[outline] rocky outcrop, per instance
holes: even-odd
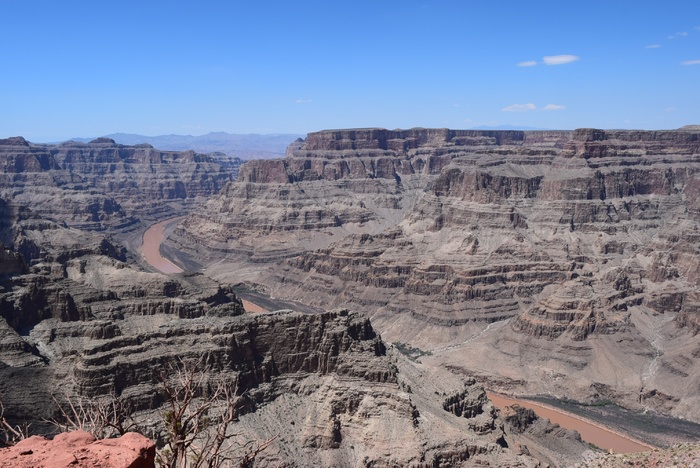
[[[581,442],[581,438],[578,432],[560,427],[546,419],[538,417],[533,410],[516,404],[501,409],[501,415],[505,423],[505,429],[510,438],[513,450],[517,453],[530,455],[538,459],[541,463],[553,466],[565,466],[569,464],[571,459],[575,458],[580,460],[587,456],[593,455],[592,451],[587,449],[587,445]]]
[[[154,468],[156,451],[154,442],[137,433],[127,433],[116,439],[95,440],[94,436],[82,431],[77,431],[69,433],[59,434],[52,441],[40,436],[30,437],[9,448],[0,449],[0,465],[21,468],[39,468],[43,467],[62,468],[89,468],[98,466],[105,468]]]
[[[400,341],[442,353],[429,359],[454,364],[468,360],[470,371],[496,382],[529,382],[526,392],[574,393],[582,400],[595,397],[599,384],[619,389],[616,398],[633,407],[650,387],[683,400],[672,411],[684,415],[700,398],[700,375],[692,369],[696,358],[684,359],[697,345],[694,300],[687,297],[700,286],[700,254],[698,250],[700,175],[699,133],[692,128],[673,131],[613,131],[582,129],[571,132],[494,132],[423,129],[402,130],[362,129],[317,132],[289,146],[285,160],[251,162],[242,168],[240,179],[183,222],[171,241],[174,246],[211,262],[208,272],[220,279],[253,283],[274,295],[322,307],[345,306],[371,314],[373,324],[388,341]],[[655,409],[670,411],[665,403]]]
[[[240,446],[274,437],[273,443],[257,458],[263,464],[295,466],[353,466],[364,463],[377,466],[455,464],[467,461],[520,466],[533,465],[533,459],[510,452],[495,410],[475,380],[463,380],[443,371],[426,369],[387,348],[366,317],[343,310],[314,314],[286,311],[247,315],[233,290],[200,274],[164,275],[141,271],[108,252],[93,251],[89,246],[102,236],[97,233],[64,228],[23,211],[23,219],[7,208],[5,223],[35,244],[41,254],[28,266],[10,261],[7,275],[0,278],[0,389],[6,417],[12,423],[32,422],[41,430],[43,420],[57,416],[56,401],[64,403],[118,397],[129,407],[145,432],[159,438],[158,420],[167,400],[161,383],[180,362],[196,363],[206,371],[205,389],[223,380],[237,381],[240,398],[235,442]],[[22,257],[9,247],[5,255],[10,260]]]
[[[47,219],[82,229],[124,231],[134,224],[140,213],[156,213],[169,204],[177,206],[217,193],[227,182],[235,179],[240,161],[236,158],[220,157],[198,154],[192,151],[177,152],[157,150],[147,144],[132,146],[119,145],[109,138],[99,138],[89,143],[67,142],[57,145],[32,144],[21,137],[0,140],[0,195],[13,200],[16,204],[31,207],[34,212]]]

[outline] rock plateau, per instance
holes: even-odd
[[[228,279],[213,279],[199,272],[169,275],[146,271],[117,239],[142,220],[168,215],[213,192],[233,175],[219,164],[194,153],[161,152],[148,147],[125,147],[100,138],[88,144],[70,143],[58,146],[32,145],[19,137],[0,141],[2,168],[0,207],[0,393],[8,422],[30,422],[43,431],[42,420],[58,416],[56,403],[116,396],[127,402],[144,431],[158,440],[162,430],[156,422],[166,400],[161,381],[178,361],[198,362],[207,369],[207,384],[238,379],[241,401],[235,441],[242,447],[251,441],[275,439],[258,458],[261,464],[289,466],[453,466],[476,464],[499,466],[536,466],[539,462],[523,449],[511,450],[513,436],[475,378],[414,362],[384,342],[366,316],[344,309],[314,314],[290,311],[247,314]],[[328,185],[330,199],[336,193],[335,205],[312,214],[268,219],[270,239],[283,231],[304,232],[345,229],[342,223],[371,224],[379,237],[388,223],[376,213],[399,220],[392,210],[409,213],[393,178],[379,189],[367,178],[348,183],[367,198],[348,201],[344,186]],[[316,249],[301,250],[292,244],[275,246],[264,236],[258,253],[238,249],[247,259],[305,261],[301,255],[318,253]],[[574,437],[564,437],[556,454],[541,446],[547,438],[529,440],[528,446],[544,461],[579,457],[588,448]],[[275,180],[281,175],[252,163],[245,177]],[[259,201],[274,208],[281,199],[265,198],[268,182],[245,182],[259,185]],[[260,226],[271,212],[260,211],[246,222]],[[449,162],[438,158],[428,180],[439,174],[438,166]],[[314,302],[324,302],[330,293],[322,291]],[[240,189],[233,184],[220,202]],[[354,243],[367,243],[359,229]],[[423,175],[405,182],[420,186]],[[304,195],[292,187],[290,199]],[[279,266],[305,271],[284,261]],[[324,183],[309,171],[308,180]],[[377,173],[387,174],[384,161]],[[333,250],[332,242],[319,246]],[[393,185],[395,193],[383,193]]]
[[[241,169],[239,178],[182,223],[169,244],[208,263],[207,274],[223,282],[245,282],[272,295],[324,308],[340,306],[363,312],[388,342],[404,342],[433,353],[422,362],[483,380],[496,391],[543,394],[586,401],[611,400],[633,409],[656,411],[700,422],[700,301],[700,132],[693,128],[668,131],[608,131],[588,128],[571,131],[470,131],[439,129],[386,130],[365,129],[316,132],[290,146],[285,159],[247,162]]]

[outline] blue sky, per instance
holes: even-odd
[[[324,1],[68,1],[0,0],[0,137],[20,135],[37,142],[122,132],[155,135],[172,133],[197,135],[215,131],[238,133],[303,133],[331,128],[368,127],[400,128],[421,127],[464,128],[507,125],[562,129],[585,127],[662,129],[700,123],[700,1],[692,0],[658,2],[617,0],[579,2],[547,1],[422,0]]]

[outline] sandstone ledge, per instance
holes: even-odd
[[[0,466],[18,468],[91,468],[95,467],[108,468],[148,468],[155,467],[155,446],[154,442],[137,433],[127,433],[119,438],[113,439],[96,440],[91,434],[80,431],[59,434],[52,441],[39,436],[33,436],[20,442],[12,447],[0,449]]]

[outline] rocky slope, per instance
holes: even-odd
[[[388,341],[405,341],[434,353],[425,361],[476,375],[502,391],[549,394],[584,400],[611,399],[634,408],[656,410],[700,421],[700,380],[698,322],[700,190],[700,132],[691,128],[674,131],[470,131],[435,129],[396,130],[368,129],[317,132],[290,146],[284,160],[250,162],[242,168],[239,179],[184,222],[171,243],[178,248],[213,261],[207,272],[218,278],[255,284],[273,295],[324,307],[345,306],[371,314],[373,324]]]
[[[41,419],[57,416],[56,401],[119,397],[132,408],[142,429],[158,438],[157,422],[166,398],[160,381],[180,362],[198,362],[207,369],[207,383],[237,379],[242,397],[234,442],[243,448],[249,441],[275,440],[257,459],[264,465],[297,466],[453,466],[476,464],[496,466],[534,466],[539,462],[525,452],[508,449],[511,436],[478,382],[413,362],[385,345],[366,317],[344,310],[315,314],[286,311],[247,315],[231,289],[200,274],[166,275],[145,272],[125,262],[124,251],[97,232],[68,228],[47,220],[24,207],[0,201],[0,234],[4,240],[0,265],[0,393],[6,418],[12,423],[31,422],[41,431]],[[573,437],[557,452],[568,459],[578,459],[587,447]],[[41,463],[13,452],[9,456]]]
[[[160,151],[147,144],[132,146],[118,145],[112,139],[101,138],[85,143],[69,141],[58,145],[33,144],[20,137],[0,139],[0,197],[31,208],[36,213],[47,219],[85,230],[107,230],[114,232],[129,230],[144,215],[164,216],[161,212],[175,211],[213,194],[236,177],[240,160],[222,155],[204,155],[193,152]]]

